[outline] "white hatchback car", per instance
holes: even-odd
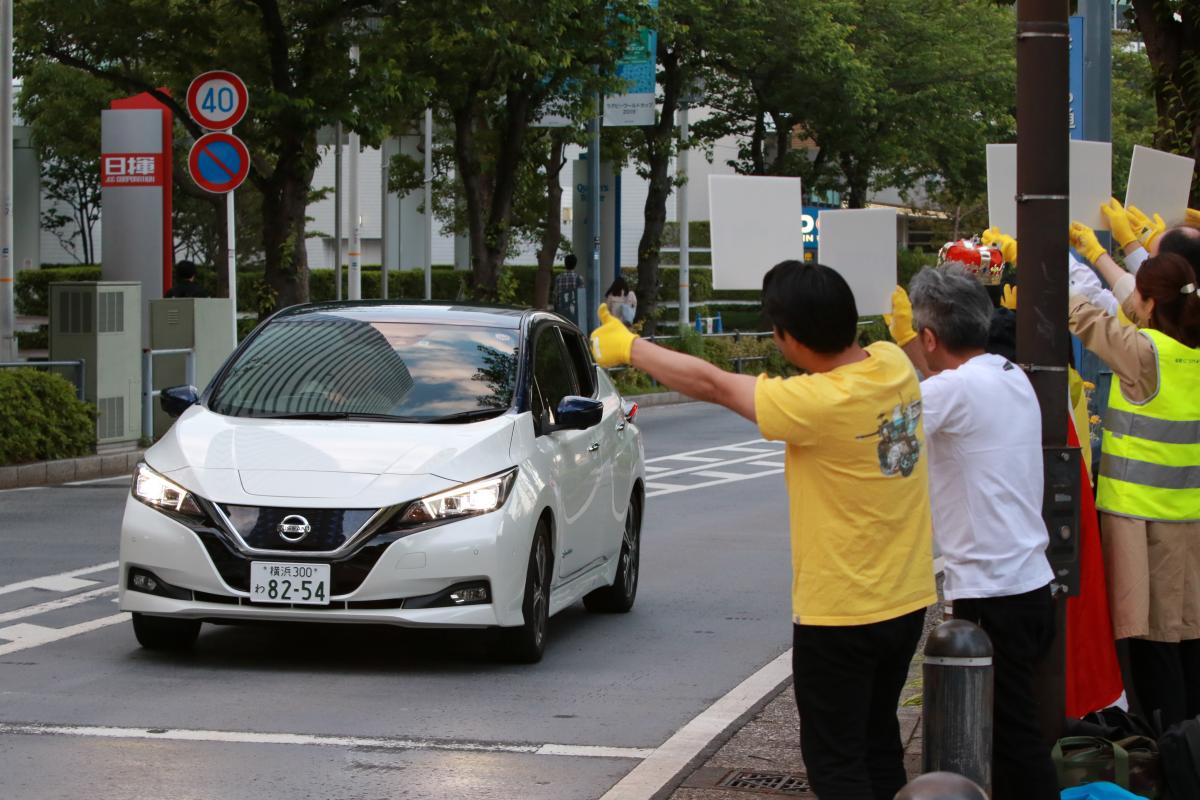
[[[205,621],[279,620],[500,629],[500,641],[513,659],[536,662],[544,651],[548,617],[582,598],[589,611],[624,612],[632,608],[637,590],[645,476],[640,432],[607,375],[593,365],[584,335],[557,315],[531,311],[389,303],[337,303],[293,307],[279,312],[248,337],[218,372],[201,398],[192,386],[165,390],[161,404],[179,419],[138,466],[124,514],[120,552],[120,608],[132,613],[135,636],[144,647],[170,649],[191,646]]]

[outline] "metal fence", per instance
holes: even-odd
[[[195,385],[195,351],[191,348],[179,348],[157,350],[145,349],[142,353],[142,436],[147,439],[153,439],[154,427],[153,399],[161,395],[161,390],[153,389],[153,359],[157,356],[182,354],[186,356],[185,373],[187,385]]]
[[[72,383],[75,385],[78,399],[85,400],[86,369],[86,361],[81,360],[49,361],[22,361],[0,362],[0,369],[7,368],[11,369],[15,368],[50,369],[69,367],[73,369]]]

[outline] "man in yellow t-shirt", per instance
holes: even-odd
[[[905,354],[893,344],[880,342],[864,348],[857,344],[857,309],[851,289],[835,270],[818,264],[789,261],[776,265],[763,279],[763,307],[783,356],[808,374],[785,379],[730,374],[704,361],[640,340],[600,308],[601,327],[592,333],[593,355],[601,366],[632,364],[668,387],[699,400],[720,404],[757,423],[765,438],[787,442],[786,461],[792,549],[793,678],[801,724],[801,748],[813,791],[824,800],[853,800],[892,797],[906,781],[896,708],[923,626],[925,608],[936,600],[926,456],[918,379]]]

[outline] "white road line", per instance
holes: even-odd
[[[121,482],[128,484],[132,478],[131,474],[118,476],[75,481],[68,482],[60,485],[71,486],[81,486],[106,483]],[[54,488],[53,486],[44,488]]]
[[[6,612],[0,613],[0,623],[37,615],[83,603],[117,590],[118,586],[116,584],[87,592],[60,598],[40,604],[29,606]],[[10,638],[3,636],[3,630],[0,630],[0,638]]]
[[[51,628],[24,623],[0,629],[0,638],[9,638],[9,633],[18,638],[6,644],[0,644],[0,656],[6,655],[59,641],[116,624],[128,621],[131,617],[127,612],[113,615],[89,621],[64,628]]]
[[[737,476],[732,478],[713,480],[686,486],[679,486],[660,484],[658,485],[671,488],[662,488],[646,493],[647,498],[699,489],[773,475],[782,474],[785,470],[781,468],[742,476]],[[649,482],[646,488],[650,488]]]
[[[690,763],[715,738],[782,683],[791,673],[791,661],[792,653],[790,649],[756,672],[685,725],[601,797],[600,800],[648,800],[664,787]]]
[[[719,479],[723,481],[734,481],[742,479],[755,477],[758,475],[765,475],[776,474],[774,470],[766,472],[749,474],[739,473],[731,473],[712,470],[713,471],[705,471],[694,473],[700,477]]]
[[[655,473],[664,472],[669,470],[669,468],[665,467],[649,466],[645,467],[646,472],[651,474]]]
[[[643,759],[655,752],[649,749],[559,744],[529,744],[494,742],[474,742],[428,739],[382,738],[304,734],[182,729],[169,729],[0,723],[0,735],[48,735],[122,739],[133,739],[250,744],[264,744],[404,750],[424,750],[515,753],[553,756]]]
[[[57,574],[29,579],[6,585],[0,587],[0,595],[6,594],[30,588],[54,591],[70,591],[95,585],[98,581],[86,580],[75,580],[77,576],[90,574],[116,568],[118,564],[117,560]]]
[[[720,446],[716,446],[678,453],[671,455],[657,457],[645,460],[647,464],[674,459],[682,456],[686,456],[703,454],[718,450],[730,449],[747,446],[769,444],[766,440],[759,438]]]
[[[761,460],[761,455],[750,455],[707,464],[685,467],[655,474],[655,479],[669,477],[677,475],[693,473],[713,468],[717,468],[735,464],[748,463],[757,460]]]
[[[754,461],[752,462],[747,462],[752,466],[756,466],[776,468],[783,468],[784,464],[779,462],[771,461]]]
[[[671,460],[683,461],[700,462],[706,464],[721,461],[719,457],[686,455],[678,455],[671,458]]]

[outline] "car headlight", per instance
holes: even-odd
[[[178,513],[186,516],[202,518],[204,514],[192,494],[149,467],[144,462],[140,462],[135,469],[132,490],[133,496],[143,503],[162,511]]]
[[[519,468],[514,467],[504,472],[461,485],[452,489],[422,498],[411,503],[406,507],[399,520],[399,524],[404,527],[486,514],[502,507],[510,494]]]

